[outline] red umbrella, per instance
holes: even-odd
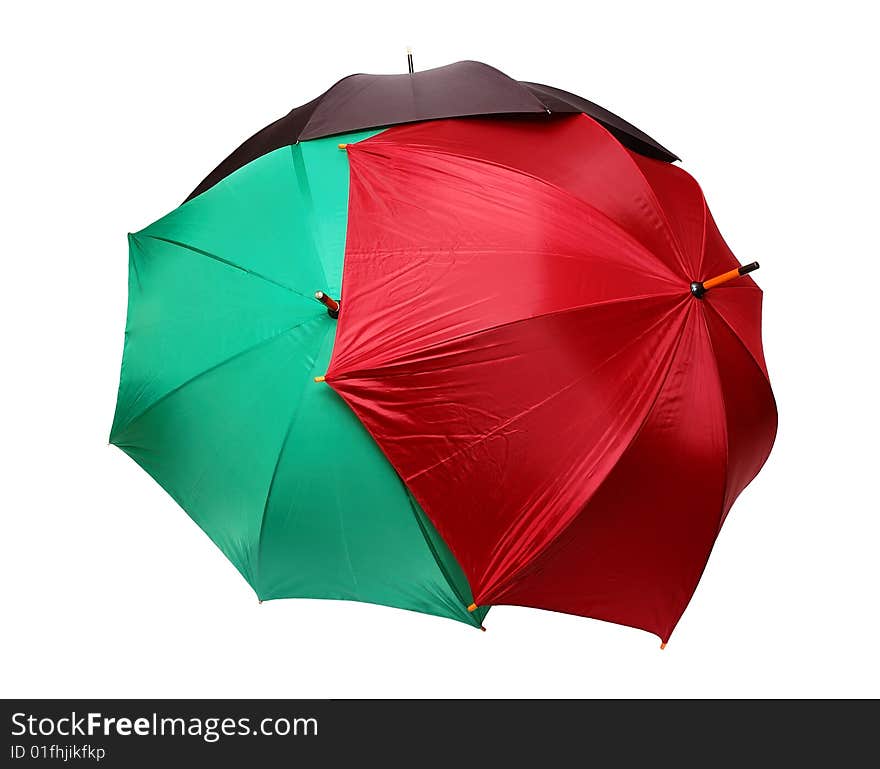
[[[443,536],[467,575],[477,605],[518,604],[589,616],[649,630],[666,642],[696,586],[731,503],[766,461],[776,432],[776,411],[760,343],[761,292],[726,246],[694,180],[680,168],[630,152],[593,119],[579,115],[544,123],[484,120],[447,120],[399,127],[347,147],[351,177],[349,222],[338,333],[326,381],[357,413]]]

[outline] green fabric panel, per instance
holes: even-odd
[[[304,597],[358,600],[429,613],[479,625],[486,611],[466,612],[472,596],[458,564],[360,422],[331,389],[312,380],[327,369],[337,325],[313,298],[315,289],[339,295],[347,223],[348,169],[346,155],[336,147],[378,132],[369,131],[281,148],[255,161],[130,238],[129,308],[118,403],[110,438],[158,481],[222,550],[262,599]]]

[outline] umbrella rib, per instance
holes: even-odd
[[[116,435],[126,430],[133,424],[158,405],[184,388],[206,375],[243,356],[276,340],[299,327],[314,320],[323,320],[322,316],[317,316],[304,319],[291,326],[284,329],[226,358],[193,376],[176,386],[158,398],[136,415],[127,421],[123,427],[116,431]]]
[[[314,225],[315,218],[314,211],[314,204],[307,169],[302,151],[302,145],[298,143],[290,146],[290,155],[293,166],[294,176],[300,193],[305,203],[306,211],[306,217],[309,226],[305,228],[308,234],[308,240],[311,246],[316,261],[321,271],[322,279],[322,285],[330,288],[327,279],[326,272],[321,255],[324,249],[319,249],[315,236],[321,232]]]
[[[413,350],[406,354],[405,358],[430,352],[453,342],[491,332],[507,327],[540,319],[549,318],[576,312],[613,305],[676,296],[684,292],[678,291],[670,291],[653,294],[646,294],[633,297],[623,297],[586,304],[568,308],[555,310],[512,320],[481,328],[441,340]],[[335,375],[333,379],[340,380],[357,378],[361,374],[367,373],[378,367],[388,367],[398,365],[406,361],[400,359],[390,358],[368,369],[357,369]],[[404,374],[387,373],[383,376],[399,376]]]
[[[705,258],[705,252],[707,233],[709,215],[707,202],[702,190],[698,185],[699,190],[702,203],[702,208],[703,214],[701,239],[699,255],[699,262],[697,265],[697,275],[693,278],[696,280],[702,280]]]
[[[718,531],[719,533],[725,519],[724,504],[727,498],[727,487],[729,472],[729,437],[727,416],[728,412],[726,400],[721,382],[721,375],[714,352],[714,340],[704,317],[708,339],[713,350],[713,361],[721,396],[722,406],[724,410],[725,449],[726,457],[724,472],[724,493],[719,518]],[[738,334],[728,322],[720,311],[710,305],[708,305],[737,343],[744,351],[752,364],[758,371],[767,385],[771,399],[775,400],[769,378],[751,351]],[[773,445],[772,441],[758,468],[760,469],[767,460]]]
[[[409,248],[383,249],[382,256],[416,255],[426,258],[452,253],[456,255],[473,255],[496,254],[532,256],[545,256],[582,261],[593,259],[605,262],[618,269],[644,277],[650,277],[668,283],[680,284],[681,279],[675,275],[671,281],[670,276],[648,271],[621,260],[616,259],[608,254],[600,251],[580,253],[539,249],[523,249],[482,247],[469,249],[450,246],[444,248],[432,247],[419,249]],[[346,256],[357,255],[370,255],[372,251],[351,249],[346,252]],[[640,243],[635,243],[639,248],[650,254]]]
[[[723,416],[724,446],[723,480],[720,509],[716,534],[720,532],[724,516],[724,508],[728,492],[730,453],[728,422],[728,409],[716,352],[710,329],[704,313],[701,313],[701,320],[710,346],[712,362],[720,398]],[[732,335],[737,335],[731,330]]]
[[[266,515],[283,455],[298,418],[305,395],[305,390],[302,390],[299,400],[293,412],[278,452],[278,456],[275,462],[269,484],[267,488],[266,497],[261,515],[257,541],[256,558],[256,568],[259,575],[261,553]],[[333,326],[328,326],[318,345],[314,349],[320,349]],[[311,366],[314,370],[314,360]]]
[[[664,209],[659,200],[656,192],[645,174],[630,153],[619,143],[629,164],[643,181],[650,195],[660,219],[670,240],[681,267],[686,275],[689,271],[684,251]],[[703,195],[701,188],[694,178],[686,174],[697,188],[701,196]]]
[[[472,595],[469,599],[461,593],[445,566],[436,548],[432,542],[424,523],[416,507],[417,502],[401,476],[395,472],[409,503],[410,508],[425,542],[446,582],[456,597],[462,602],[458,609],[472,604]],[[469,621],[473,624],[473,613],[465,612]]]
[[[182,242],[156,235],[146,235],[146,237],[171,245],[173,245],[208,258],[262,280],[270,284],[290,292],[307,300],[311,300],[312,298],[289,286],[275,280],[263,274],[244,267],[230,260],[224,258],[205,250]]]

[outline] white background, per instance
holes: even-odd
[[[7,3],[0,12],[2,259],[2,415],[0,696],[380,697],[535,696],[880,696],[878,665],[878,306],[877,24],[868,3],[835,2],[823,13],[808,3],[701,3],[447,2],[190,3]],[[405,72],[405,45],[413,45],[419,70],[471,57],[490,63],[517,78],[550,83],[579,93],[628,118],[677,153],[702,184],[723,233],[742,262],[761,261],[757,282],[765,289],[765,349],[780,412],[779,439],[766,467],[733,508],[694,598],[664,653],[652,634],[585,619],[511,607],[493,609],[486,634],[450,621],[374,606],[318,601],[280,601],[259,606],[249,587],[189,518],[123,453],[108,445],[125,321],[128,231],[138,230],[172,208],[244,138],[351,72]]]

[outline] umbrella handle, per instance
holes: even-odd
[[[702,298],[705,293],[712,288],[749,273],[757,270],[760,266],[758,262],[752,262],[729,271],[702,282],[698,281],[692,282],[690,286],[691,293],[697,298]]]

